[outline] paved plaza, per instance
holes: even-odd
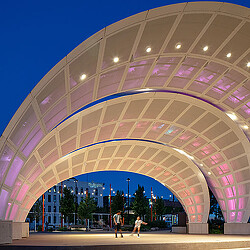
[[[166,231],[150,232],[143,232],[138,239],[136,235],[130,236],[126,231],[123,238],[115,238],[113,232],[104,232],[64,232],[42,233],[31,233],[29,238],[24,238],[20,240],[13,240],[13,244],[0,245],[0,249],[128,249],[151,249],[155,250],[160,249],[203,249],[201,250],[210,249],[250,249],[250,235],[200,235],[174,234]]]

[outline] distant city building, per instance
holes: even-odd
[[[80,181],[75,178],[71,178],[66,180],[61,183],[59,183],[51,188],[44,194],[45,198],[44,204],[45,218],[45,223],[47,222],[49,226],[60,227],[61,225],[61,214],[59,211],[60,207],[61,191],[61,187],[65,188],[66,186],[70,190],[72,194],[76,195],[78,204],[85,198],[88,192],[88,196],[94,198],[98,207],[103,207],[103,193],[104,185],[103,183],[87,182]],[[42,196],[38,199],[42,201]],[[34,227],[32,224],[30,228]]]

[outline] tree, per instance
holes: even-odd
[[[162,198],[157,197],[156,201],[154,205],[155,207],[156,215],[161,217],[165,212],[166,210],[164,204],[164,202]]]
[[[33,221],[36,216],[36,221],[37,221],[39,225],[40,218],[42,217],[42,202],[41,200],[37,200],[33,206],[30,211],[32,213],[29,213],[28,217],[31,219],[31,223]]]
[[[91,219],[92,213],[95,211],[96,207],[96,203],[94,199],[88,196],[87,197],[83,199],[84,200],[80,202],[78,209],[78,214],[79,218],[83,221],[85,219]]]
[[[119,191],[119,190],[115,193],[117,194],[113,197],[111,206],[112,212],[113,214],[117,213],[118,210],[123,211],[124,206],[125,204],[124,195],[123,191]]]
[[[149,210],[149,204],[147,199],[144,193],[144,187],[139,185],[138,184],[138,189],[136,190],[134,202],[133,201],[132,208],[136,216],[139,216],[143,218],[148,212]]]
[[[210,213],[208,214],[213,215],[214,215],[217,220],[223,220],[223,215],[219,205],[214,195],[210,189],[209,188],[210,200]]]
[[[60,212],[65,216],[66,220],[67,223],[72,222],[73,217],[72,215],[75,211],[75,200],[74,196],[70,191],[69,189],[65,187],[63,190],[63,196],[60,201]]]

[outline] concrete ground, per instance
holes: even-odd
[[[250,249],[250,235],[199,235],[175,234],[164,231],[152,232],[142,232],[139,239],[136,235],[130,237],[127,231],[122,239],[118,233],[118,238],[114,238],[114,233],[100,231],[102,232],[64,232],[42,233],[31,233],[29,238],[25,238],[18,240],[14,240],[12,244],[0,245],[0,249],[69,249],[113,249],[124,249],[128,250],[133,249],[141,249],[145,250],[150,249],[154,250],[163,249],[203,249],[201,250],[210,249],[242,249],[240,250]]]

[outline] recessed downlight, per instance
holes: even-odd
[[[113,60],[116,64],[119,60],[119,58],[118,57],[114,57]]]
[[[86,74],[82,74],[80,77],[80,80],[85,80],[87,76]]]
[[[177,44],[176,44],[175,48],[178,49],[182,48],[181,47],[181,44],[179,43]]]
[[[211,172],[208,172],[208,175],[211,175]]]
[[[228,58],[229,58],[233,55],[230,53],[229,53],[225,56]]]
[[[152,49],[151,47],[147,47],[146,50],[147,53],[150,53]]]
[[[248,69],[250,66],[250,62],[248,62],[247,65]]]
[[[206,47],[203,47],[203,51],[207,51],[208,50],[208,46],[204,46]]]

